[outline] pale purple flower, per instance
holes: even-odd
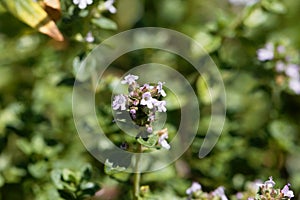
[[[164,148],[168,150],[170,149],[170,146],[166,140],[167,138],[168,140],[168,132],[164,132],[159,138],[158,140],[158,144],[162,146]]]
[[[264,185],[268,188],[273,188],[275,186],[275,182],[273,180],[272,176],[268,178],[270,179],[266,181],[265,181]]]
[[[135,83],[138,78],[139,77],[134,75],[128,74],[129,75],[125,76],[124,80],[121,81],[122,84],[127,84],[131,85],[131,84]]]
[[[201,190],[202,187],[201,186],[198,182],[193,182],[190,188],[187,189],[186,192],[187,195],[191,195],[196,192],[200,190]]]
[[[246,185],[246,189],[252,192],[252,193],[256,193],[259,189],[263,182],[260,180],[256,180],[252,182],[248,182]]]
[[[120,94],[120,95],[115,96],[112,104],[113,110],[119,110],[117,109],[126,110],[126,97],[124,95]]]
[[[277,48],[277,52],[281,54],[285,53],[286,49],[285,50],[285,46],[281,45],[280,44]]]
[[[224,189],[224,187],[222,186],[218,187],[217,189],[212,192],[212,193],[213,196],[217,196],[221,198],[221,200],[228,200],[228,199],[225,194]]]
[[[254,4],[258,2],[258,0],[229,0],[230,3],[237,6],[249,6]]]
[[[88,6],[86,5],[91,5],[93,2],[93,0],[73,0],[73,2],[76,6],[77,4],[80,9],[84,9]]]
[[[272,60],[274,57],[274,45],[271,43],[267,43],[264,48],[259,49],[257,50],[257,54],[258,60],[263,61]]]
[[[285,67],[286,67],[284,62],[280,61],[278,61],[277,63],[276,61],[276,66],[275,67],[277,72],[281,72],[285,71]]]
[[[148,133],[152,133],[153,131],[153,130],[152,126],[148,125],[146,129]]]
[[[166,101],[162,100],[164,101],[159,101],[155,99],[153,102],[154,106],[156,106],[158,112],[166,112],[166,110],[167,110],[165,106],[166,106]]]
[[[141,91],[146,90],[150,90],[154,88],[155,87],[148,85],[150,84],[145,84],[141,87],[140,88]]]
[[[296,94],[300,94],[300,80],[299,79],[295,79],[293,78],[289,80],[289,88],[295,92]]]
[[[148,117],[148,121],[151,122],[153,122],[155,119],[155,113],[151,113]]]
[[[144,93],[143,93],[141,102],[139,103],[142,105],[147,105],[148,108],[151,109],[153,108],[153,101],[154,101],[152,97],[150,92],[146,92]]]
[[[283,189],[282,188],[281,193],[283,193],[284,197],[286,197],[290,198],[294,197],[294,194],[292,190],[289,190],[290,184],[286,184],[288,185],[285,185]]]
[[[116,13],[117,9],[113,6],[114,0],[107,0],[104,4],[105,9],[109,11],[109,12],[113,14]]]
[[[136,119],[136,110],[134,109],[130,109],[130,111],[129,111],[131,115],[132,118],[135,119]]]
[[[253,197],[249,197],[248,200],[254,200],[254,198]]]
[[[291,78],[293,78],[298,79],[299,77],[299,66],[295,64],[288,64],[286,67],[285,71],[286,75],[290,77]]]
[[[236,192],[236,197],[238,200],[243,199],[244,195],[242,192],[238,192],[237,194]]]
[[[85,39],[85,41],[90,43],[94,42],[95,39],[91,32],[89,31],[86,36]]]
[[[164,82],[160,82],[159,80],[157,87],[156,87],[158,91],[158,93],[162,95],[164,98],[166,95],[166,94],[164,90],[163,89],[163,84],[166,84]]]

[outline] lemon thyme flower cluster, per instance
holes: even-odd
[[[113,4],[115,0],[108,0],[104,2],[99,2],[102,4],[99,4],[98,9],[102,11],[106,11],[106,10],[113,14],[114,14],[118,11],[117,10],[113,5]],[[92,5],[93,4],[93,0],[73,0],[73,4],[77,5],[79,9],[82,9],[80,10],[87,8],[88,5]]]
[[[281,84],[282,80],[286,80],[289,89],[294,92],[294,93],[299,95],[300,93],[300,66],[296,63],[299,63],[298,57],[298,53],[292,48],[286,45],[276,45],[272,42],[268,42],[264,47],[257,50],[257,57],[259,61],[265,62],[270,61],[270,62],[274,62],[275,69],[278,74],[279,74],[278,79],[279,84]]]
[[[153,132],[153,123],[155,120],[155,114],[158,112],[166,112],[166,101],[160,100],[167,95],[163,88],[164,82],[159,82],[156,84],[145,84],[141,86],[135,81],[140,77],[134,75],[128,74],[121,82],[121,84],[127,84],[129,95],[122,94],[116,95],[113,100],[112,105],[113,110],[116,110],[128,112],[132,121],[140,127],[144,127],[146,131],[146,134],[139,135],[136,137],[140,137],[147,139],[149,135]],[[159,137],[157,143],[162,147],[166,149],[170,149],[170,146],[167,142],[168,134],[167,129],[158,134]]]
[[[290,190],[290,184],[286,184],[282,189],[275,188],[275,183],[272,177],[269,177],[269,180],[263,182],[259,180],[247,184],[246,192],[239,192],[231,199],[242,200],[289,200],[295,196],[292,190]],[[208,193],[203,191],[201,185],[197,182],[193,182],[191,186],[185,191],[188,196],[187,200],[226,200],[228,199],[224,192],[224,188],[222,185],[213,191]]]
[[[265,181],[265,183],[259,185],[259,190],[257,196],[254,198],[247,198],[250,200],[265,200],[272,199],[277,200],[286,199],[290,199],[295,196],[294,195],[293,191],[289,189],[290,185],[290,184],[285,185],[283,188],[284,189],[278,189],[274,188],[275,184],[275,183],[272,178],[273,177],[269,177],[269,180]]]
[[[225,194],[224,188],[225,187],[221,186],[217,188],[213,191],[209,192],[209,193],[202,191],[202,189],[201,185],[197,182],[193,182],[191,186],[186,191],[187,196],[188,194],[188,200],[193,200],[191,199],[200,200],[228,200],[227,196]]]

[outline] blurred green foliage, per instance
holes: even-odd
[[[104,167],[89,155],[80,141],[75,128],[72,116],[72,89],[78,65],[93,48],[106,38],[126,29],[149,26],[162,27],[177,30],[191,37],[203,45],[218,67],[224,81],[227,97],[227,112],[225,126],[216,146],[208,156],[202,159],[198,159],[198,153],[210,121],[210,98],[202,76],[186,62],[177,56],[163,51],[145,50],[138,52],[132,52],[117,59],[111,66],[96,94],[99,122],[110,139],[119,145],[126,138],[112,121],[110,110],[110,97],[115,83],[123,73],[135,66],[153,61],[173,67],[186,77],[197,92],[201,106],[201,118],[197,135],[192,145],[184,155],[172,165],[158,172],[145,174],[142,179],[142,184],[151,191],[145,190],[145,198],[151,193],[154,199],[182,199],[186,197],[185,191],[193,181],[198,181],[207,192],[223,184],[226,194],[233,194],[244,189],[248,181],[258,179],[266,180],[268,176],[273,176],[281,186],[290,181],[296,197],[300,192],[300,127],[299,122],[300,96],[292,92],[285,82],[286,77],[282,76],[275,71],[275,62],[262,62],[257,59],[257,50],[261,48],[268,42],[284,44],[288,47],[287,54],[296,57],[299,66],[300,26],[298,20],[300,3],[296,0],[262,0],[252,5],[234,5],[228,1],[170,0],[153,1],[149,0],[120,0],[115,3],[117,10],[115,15],[96,8],[102,1],[96,1],[85,9],[81,10],[69,0],[60,0],[62,15],[57,25],[66,40],[62,42],[57,42],[40,33],[16,19],[1,6],[0,11],[0,199],[60,199],[59,195],[84,196],[83,191],[92,196],[100,185],[102,193],[94,199],[130,199],[131,177],[125,174],[113,174],[109,176],[104,173]],[[176,133],[180,111],[174,99],[166,99],[170,105],[167,124],[170,131]],[[80,170],[88,163],[92,164],[87,168],[95,172],[84,180]],[[191,55],[201,57],[196,47],[191,46]],[[88,32],[92,33],[94,40],[90,43],[86,39]],[[219,95],[216,87],[215,95]]]

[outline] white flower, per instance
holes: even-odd
[[[286,67],[284,62],[280,61],[278,61],[277,63],[276,61],[276,66],[275,67],[277,72],[281,72],[285,71],[285,67]]]
[[[273,180],[272,176],[268,178],[270,179],[264,182],[266,183],[264,183],[265,187],[269,188],[273,188],[275,186],[275,182]]]
[[[274,45],[271,43],[267,43],[264,48],[259,49],[257,50],[257,54],[258,60],[263,61],[272,60],[274,57]]]
[[[86,36],[85,39],[85,41],[90,43],[94,42],[95,39],[91,32],[89,31]]]
[[[76,6],[77,4],[80,9],[84,9],[88,6],[86,5],[91,5],[93,2],[93,0],[73,0],[73,2]]]
[[[158,140],[158,144],[162,146],[164,148],[168,150],[170,149],[170,146],[166,140],[167,138],[168,140],[168,132],[167,131],[165,132],[161,135],[160,136]]]
[[[228,199],[225,194],[224,189],[225,188],[221,186],[219,187],[215,190],[212,192],[213,197],[214,196],[217,196],[221,198],[221,200],[228,200]]]
[[[117,10],[116,9],[113,5],[114,1],[115,0],[107,0],[104,4],[105,9],[109,11],[109,12],[113,14],[116,13]]]
[[[157,88],[159,94],[161,94],[164,98],[166,95],[166,94],[164,90],[163,91],[163,86],[164,82],[162,83],[163,82],[158,82],[158,84],[156,88]]]
[[[133,75],[129,74],[130,75],[125,76],[124,80],[121,81],[122,84],[126,84],[126,83],[130,85],[136,82],[134,81],[138,79],[138,76]]]
[[[294,197],[294,194],[292,190],[289,190],[289,188],[290,184],[286,184],[288,185],[285,185],[283,189],[282,188],[281,193],[283,193],[284,197],[286,197],[290,198]]]
[[[152,90],[154,87],[148,84],[145,84],[141,87],[140,88],[141,91],[146,90]]]
[[[166,110],[167,110],[165,106],[166,106],[166,101],[162,100],[164,101],[159,101],[155,99],[153,102],[154,106],[158,107],[157,108],[157,111],[160,112],[166,112]]]
[[[150,92],[146,92],[144,93],[143,93],[141,102],[139,103],[142,105],[147,105],[148,108],[151,109],[153,108],[153,103],[154,99],[152,97]]]
[[[291,78],[297,79],[300,78],[299,75],[299,66],[295,64],[288,64],[286,67],[285,71],[286,75],[290,77]]]
[[[153,131],[153,130],[152,126],[147,125],[149,126],[147,126],[146,124],[147,129],[146,129],[148,133],[152,133]]]
[[[230,3],[237,6],[249,6],[254,4],[258,2],[258,0],[229,0]]]
[[[186,192],[187,195],[191,195],[196,192],[200,190],[201,190],[201,185],[197,182],[193,182],[190,188],[187,189]]]
[[[300,79],[295,79],[293,78],[289,80],[289,88],[295,92],[296,94],[300,94]]]
[[[122,95],[118,95],[114,97],[114,100],[112,104],[113,110],[118,110],[120,108],[122,110],[126,110],[126,98],[125,96],[121,94]]]

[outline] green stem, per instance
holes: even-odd
[[[136,157],[135,170],[134,178],[133,182],[134,180],[133,196],[134,198],[132,199],[137,200],[141,198],[139,198],[140,196],[140,181],[141,175],[139,171],[139,164],[140,158],[140,154],[142,151],[142,145],[140,144],[138,144],[138,149]]]

